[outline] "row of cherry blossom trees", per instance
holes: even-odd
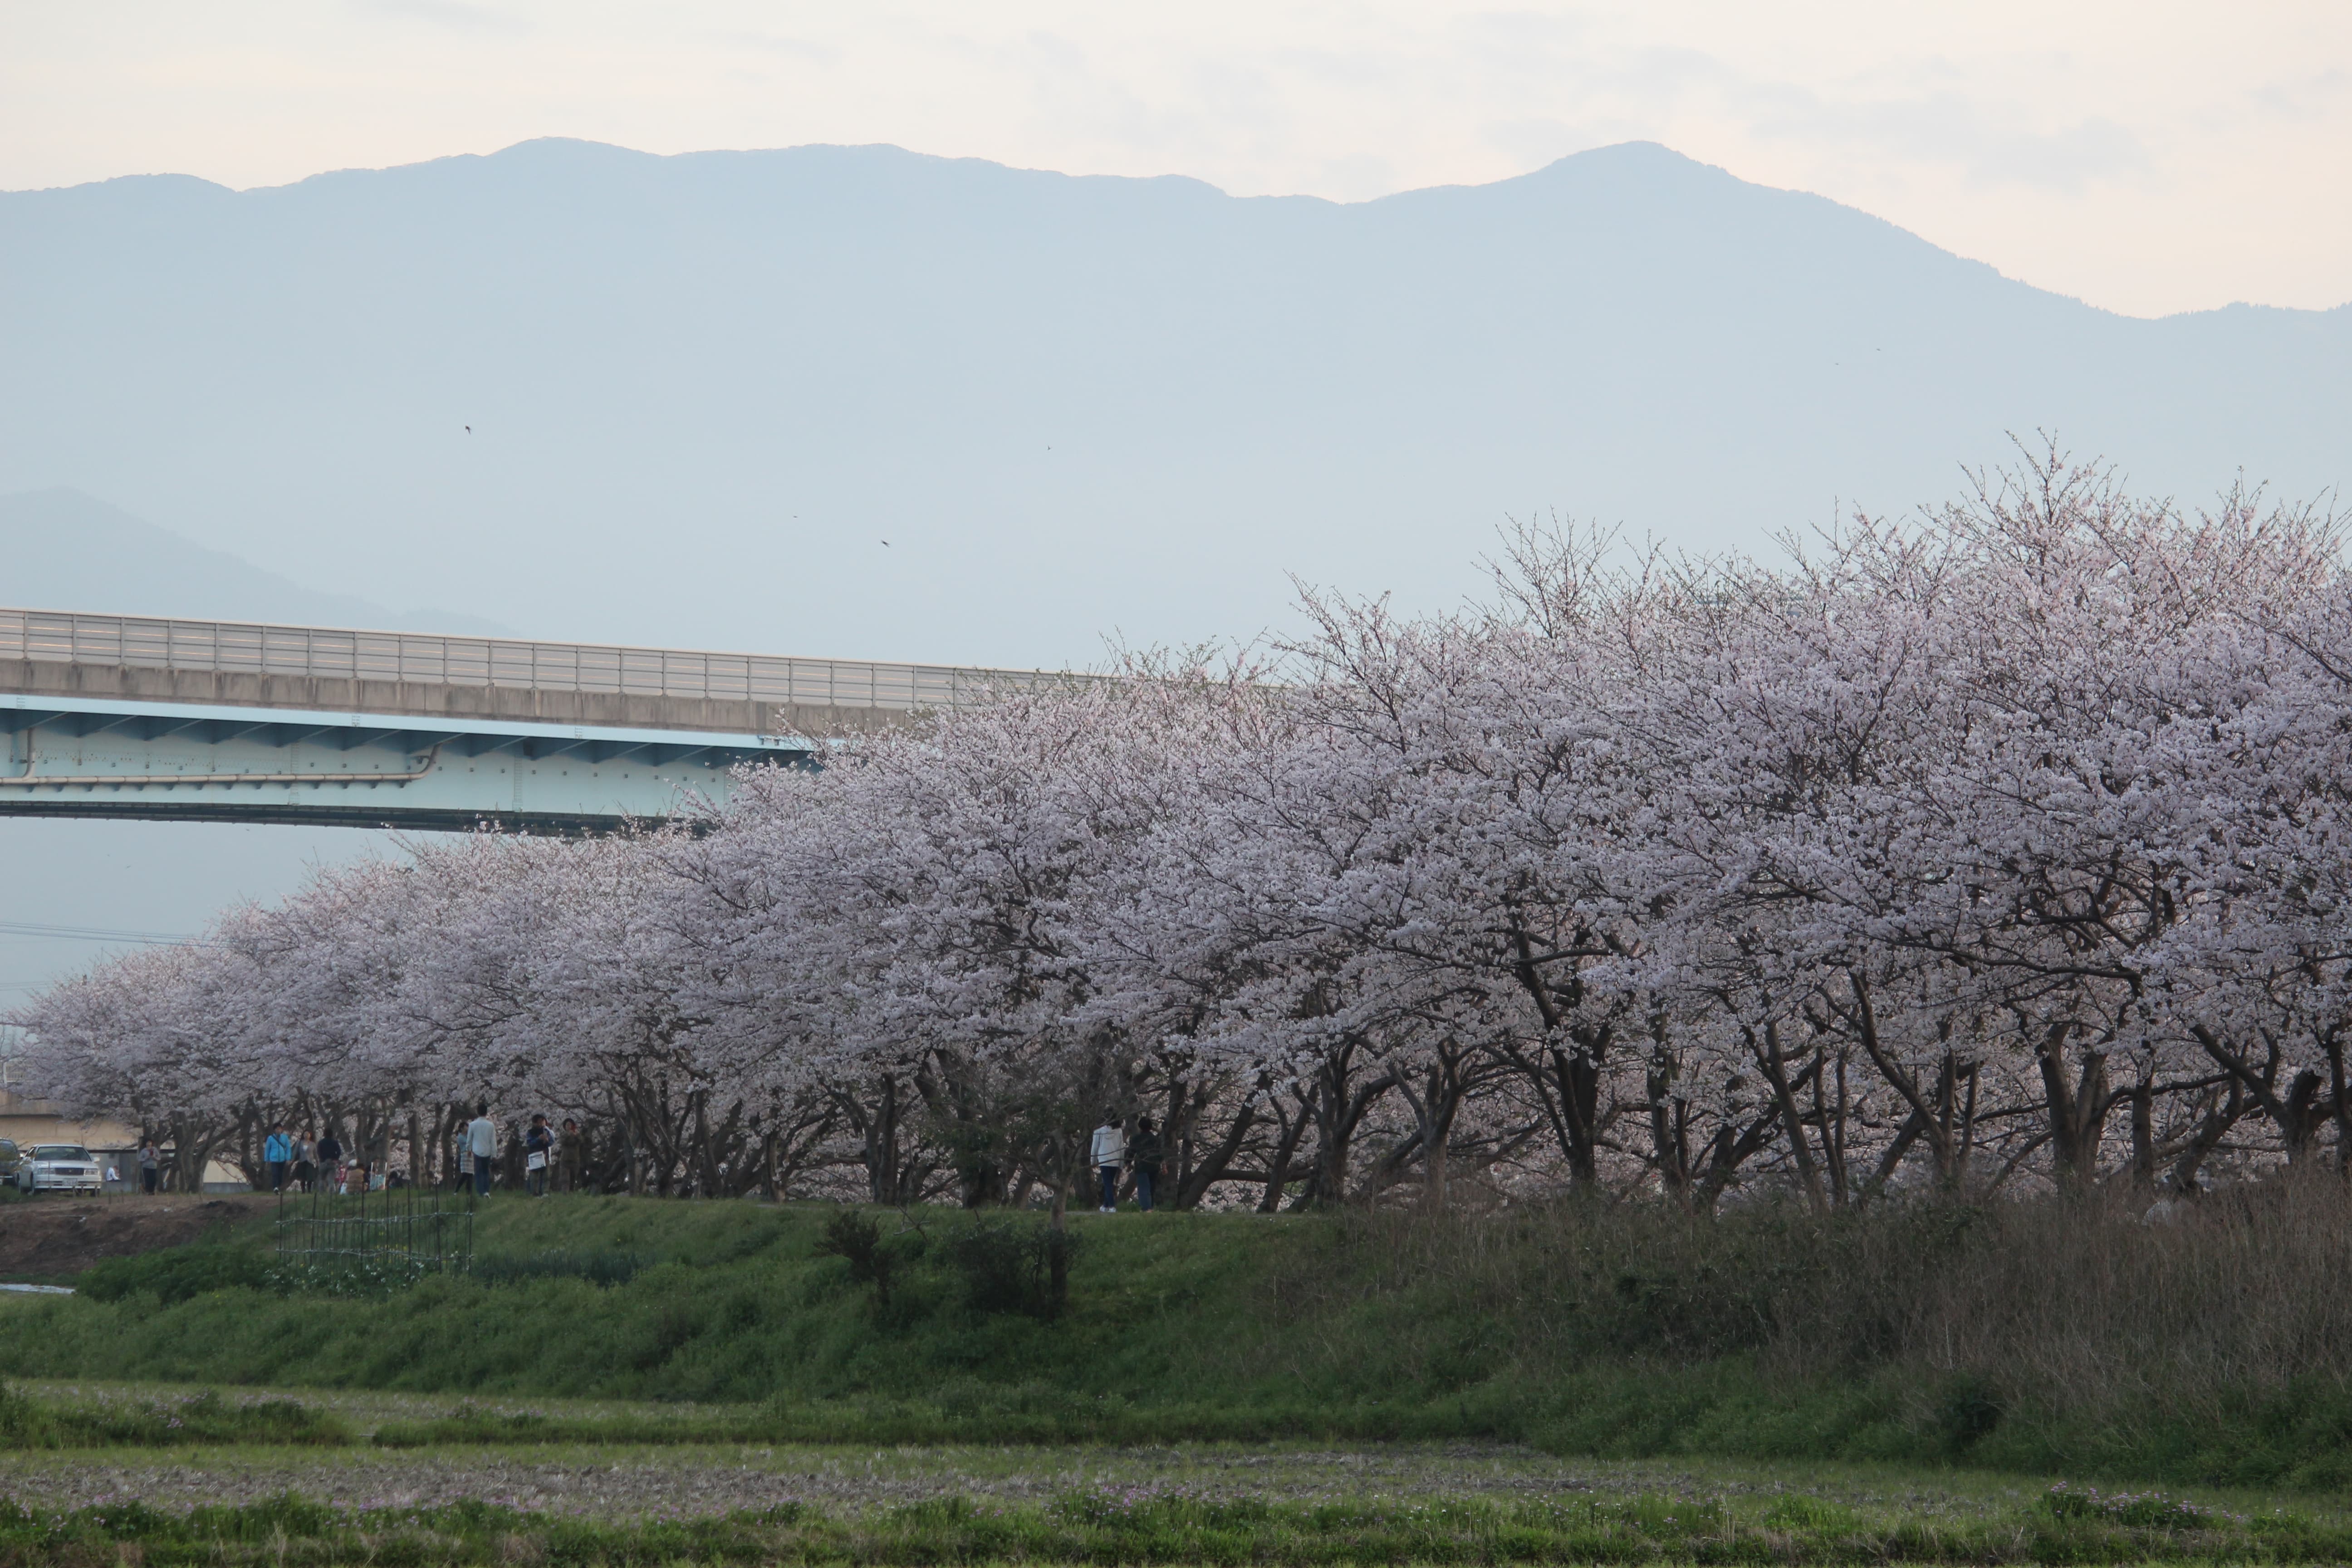
[[[1255,662],[1161,658],[844,742],[823,770],[757,770],[692,826],[583,842],[482,836],[419,843],[404,861],[326,869],[283,905],[235,910],[195,944],[117,959],[36,1001],[27,1075],[74,1110],[122,1114],[177,1142],[184,1170],[215,1154],[253,1170],[269,1121],[339,1125],[356,1146],[438,1180],[474,1102],[582,1121],[592,1182],[618,1190],[1056,1205],[1082,1176],[1086,1132],[1106,1108],[1165,1128],[1164,1203],[1275,1207],[1382,1198],[1432,1204],[1567,1187],[1654,1192],[1697,1211],[1768,1188],[1828,1209],[1896,1191],[2123,1181],[2188,1187],[2223,1173],[2352,1161],[2346,1058],[2352,595],[2330,517],[2237,492],[2196,513],[2141,500],[2053,455],[1901,527],[1862,520],[1772,565],[1632,558],[1605,535],[1529,529],[1510,535],[1492,605],[1456,615],[1400,619],[1382,604],[1308,597],[1313,634]]]

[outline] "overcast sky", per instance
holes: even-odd
[[[1787,3],[1455,5],[1426,0],[1201,0],[1155,6],[1045,0],[668,0],[661,5],[573,0],[258,0],[194,5],[181,0],[0,0],[0,188],[39,187],[145,172],[185,172],[238,187],[289,182],[322,170],[404,163],[563,134],[658,152],[873,142],[1075,173],[1194,174],[1236,194],[1310,193],[1353,200],[1433,184],[1493,181],[1595,145],[1648,138],[1761,183],[1816,191],[1873,212],[2015,277],[2121,311],[2147,316],[2241,300],[2324,309],[2352,300],[2352,9],[2344,0],[1966,0],[1966,4]]]

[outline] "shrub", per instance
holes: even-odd
[[[248,1248],[217,1245],[199,1245],[102,1260],[82,1273],[75,1281],[78,1293],[100,1301],[118,1301],[135,1295],[151,1295],[167,1306],[217,1289],[261,1289],[272,1284],[271,1264],[266,1257]]]
[[[952,1268],[961,1276],[969,1305],[981,1312],[1016,1312],[1048,1320],[1056,1317],[1066,1301],[1067,1270],[1076,1256],[1078,1237],[1038,1223],[1008,1218],[987,1217],[975,1220],[949,1237],[944,1250]]]
[[[54,1414],[10,1385],[0,1384],[0,1450],[58,1447],[59,1434]]]
[[[890,1286],[897,1260],[885,1242],[878,1222],[846,1207],[829,1218],[814,1249],[821,1255],[839,1257],[846,1261],[851,1282],[873,1285],[878,1305],[887,1307],[890,1300]]]
[[[551,1249],[527,1254],[486,1254],[474,1257],[470,1271],[474,1278],[492,1286],[551,1279],[578,1279],[603,1289],[628,1283],[639,1271],[653,1267],[659,1259],[649,1254],[633,1251]]]

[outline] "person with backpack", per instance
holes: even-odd
[[[1106,1110],[1103,1122],[1093,1131],[1089,1161],[1097,1170],[1099,1180],[1099,1213],[1115,1214],[1118,1178],[1127,1158],[1127,1145],[1123,1130],[1116,1110]]]

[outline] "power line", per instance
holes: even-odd
[[[0,935],[54,940],[111,942],[152,945],[162,945],[189,942],[194,939],[182,933],[169,933],[0,920]]]

